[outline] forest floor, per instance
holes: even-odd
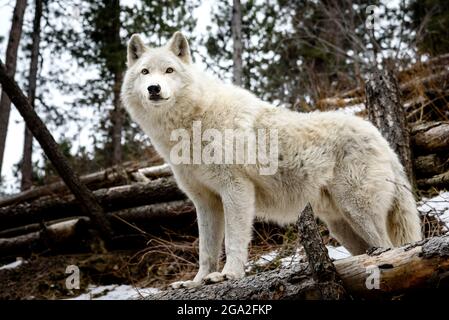
[[[19,258],[13,262],[9,261],[0,263],[0,299],[136,299],[167,288],[168,284],[174,281],[190,279],[194,276],[197,266],[197,241],[195,237],[186,237],[184,241],[171,242],[163,239],[153,239],[146,250],[113,251],[101,254],[84,253],[84,254],[34,255],[25,259]],[[247,275],[287,266],[297,263],[305,258],[302,248],[298,248],[295,228],[271,232],[258,228],[255,232],[254,240],[250,250],[250,260],[246,269]],[[443,192],[430,199],[424,199],[418,203],[421,213],[435,215],[444,224],[449,225],[449,192]],[[331,238],[323,226],[322,234],[331,258],[338,261],[351,255]],[[66,282],[71,273],[66,273],[67,266],[78,266],[80,273],[80,289],[67,289]]]

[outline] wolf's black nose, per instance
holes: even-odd
[[[161,90],[161,89],[160,85],[149,85],[147,89],[150,94],[152,95],[159,94]]]

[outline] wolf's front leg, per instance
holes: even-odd
[[[220,199],[216,195],[205,192],[200,193],[202,194],[190,195],[190,196],[195,205],[197,213],[197,218],[199,234],[199,271],[193,280],[185,281],[172,282],[171,287],[176,289],[181,287],[188,288],[199,286],[205,276],[218,270],[219,259],[223,242],[224,232],[224,221],[223,206]]]
[[[244,180],[237,180],[228,185],[226,190],[222,195],[222,200],[224,209],[225,225],[225,240],[226,262],[222,272],[215,272],[208,275],[203,279],[207,283],[211,283],[220,282],[227,279],[239,279],[243,277],[245,273],[244,268],[247,261],[248,251],[248,246],[251,239],[251,234],[254,216],[255,216],[255,196],[254,187],[251,182]]]

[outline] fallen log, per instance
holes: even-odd
[[[185,199],[185,195],[177,186],[173,177],[156,179],[144,184],[139,183],[106,189],[101,189],[94,192],[94,194],[105,211],[115,211],[128,208],[157,203]],[[21,225],[53,220],[80,215],[80,205],[72,195],[68,195],[63,197],[47,197],[38,199],[29,203],[24,203],[0,208],[0,230],[10,229]]]
[[[414,164],[417,176],[431,176],[443,173],[444,172],[449,169],[449,156],[440,154],[431,154],[423,156],[419,156],[414,159]]]
[[[40,251],[44,250],[48,251],[54,248],[60,249],[62,248],[67,249],[70,242],[77,244],[82,240],[85,239],[88,232],[88,224],[89,218],[85,217],[80,217],[73,219],[49,225],[42,225],[38,231],[33,232],[13,238],[0,238],[0,256],[18,255],[31,252],[32,251]]]
[[[171,175],[171,170],[167,164],[148,167],[144,167],[149,164],[147,162],[135,164],[135,163],[124,164],[120,166],[116,166],[103,170],[89,174],[80,177],[80,180],[92,190],[108,187],[126,184],[129,184],[132,174],[138,172],[142,174],[147,178],[152,179]],[[26,191],[4,198],[0,199],[0,207],[32,200],[44,196],[59,194],[62,194],[68,192],[68,188],[63,181],[59,181],[39,187],[36,187]]]
[[[425,179],[419,179],[417,182],[418,186],[422,189],[432,187],[449,187],[449,171],[447,171],[447,172],[433,176],[433,177]]]
[[[164,203],[159,203],[121,210],[107,213],[109,215],[118,217],[127,221],[136,222],[147,222],[154,219],[171,219],[178,216],[186,214],[195,214],[195,208],[193,204],[190,200],[180,200]]]
[[[367,254],[351,257],[334,262],[338,274],[341,278],[345,289],[353,299],[388,299],[409,292],[414,289],[420,289],[449,288],[449,235],[430,238],[417,243],[408,245],[398,248],[373,251]],[[314,299],[319,288],[307,263],[300,263],[291,268],[282,268],[246,277],[240,280],[228,281],[221,283],[201,286],[196,288],[169,290],[146,296],[146,300],[164,300],[181,299],[190,300],[213,299],[248,299],[252,300],[279,299]],[[421,294],[428,294],[424,289]]]
[[[124,220],[124,222],[133,223],[151,223],[151,222],[159,219],[159,221],[167,220],[171,220],[182,215],[192,215],[194,218],[195,210],[193,203],[189,200],[179,200],[170,202],[148,205],[111,212],[106,213],[109,218],[113,220]],[[27,234],[38,231],[42,229],[42,223],[34,223],[0,231],[0,238],[11,238]],[[45,222],[50,225],[51,225],[65,221],[69,219],[73,219],[73,217],[49,221]]]
[[[428,122],[422,123],[412,126],[412,140],[414,147],[418,150],[432,153],[440,151],[447,151],[449,148],[449,121],[439,121],[437,122]]]

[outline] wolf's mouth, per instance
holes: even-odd
[[[164,98],[158,94],[153,94],[149,96],[149,100],[157,102],[158,101],[163,101],[168,100],[168,98]]]

